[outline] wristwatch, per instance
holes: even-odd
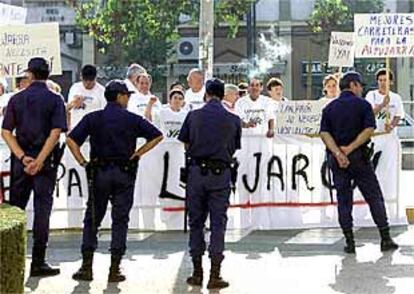
[[[86,167],[88,164],[88,162],[86,160],[81,163],[79,164],[83,167]]]
[[[24,153],[19,159],[22,163],[23,161],[26,156]]]

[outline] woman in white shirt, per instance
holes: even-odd
[[[334,75],[327,75],[323,80],[323,90],[324,96],[319,99],[327,102],[325,103],[328,103],[339,96],[339,91],[340,93],[339,86],[339,82],[338,78]]]
[[[169,94],[169,104],[162,107],[153,112],[153,107],[158,101],[157,97],[152,97],[149,101],[144,113],[145,117],[150,121],[154,123],[162,132],[166,141],[177,141],[176,139],[178,136],[182,125],[188,112],[183,109],[184,103],[184,93],[180,90],[174,87]]]

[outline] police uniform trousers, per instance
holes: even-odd
[[[110,165],[96,167],[93,182],[93,196],[90,192],[88,200],[84,221],[82,251],[95,251],[97,247],[97,232],[105,215],[107,210],[108,202],[111,201],[112,208],[111,212],[112,226],[112,231],[110,251],[115,255],[122,255],[125,253],[130,210],[133,204],[134,194],[134,188],[136,176],[136,170],[127,172],[121,166],[109,164]]]
[[[231,177],[229,168],[223,168],[221,175],[214,174],[209,170],[202,170],[199,165],[189,165],[187,189],[187,204],[189,216],[190,237],[189,239],[190,255],[194,257],[203,255],[206,248],[204,236],[204,227],[208,214],[210,217],[210,229],[211,231],[209,249],[209,254],[210,258],[223,259],[224,243],[227,220],[227,210],[229,206],[230,186]]]
[[[12,155],[11,162],[11,176],[10,199],[10,204],[18,207],[24,210],[26,207],[32,191],[34,192],[33,207],[34,205],[33,236],[33,248],[46,248],[47,246],[49,234],[49,223],[53,202],[53,195],[56,179],[57,170],[51,165],[50,161],[46,161],[41,171],[33,177],[25,173],[23,163]]]
[[[353,225],[352,211],[353,203],[353,193],[352,180],[357,187],[358,187],[369,206],[372,217],[378,228],[383,228],[388,227],[388,222],[382,192],[377,178],[375,174],[372,162],[365,157],[361,149],[357,149],[348,156],[350,163],[347,169],[340,169],[337,162],[333,156],[329,156],[330,165],[332,169],[334,185],[337,192],[339,222],[341,227],[344,231],[352,229]]]

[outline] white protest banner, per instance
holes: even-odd
[[[331,203],[324,143],[320,139],[294,135],[288,136],[277,136],[273,139],[269,139],[264,136],[243,136],[242,149],[236,154],[240,163],[236,193],[230,196],[230,207],[228,211],[228,229],[246,228],[264,229],[322,227],[338,227],[337,206]],[[184,162],[184,149],[183,144],[163,141],[141,159],[135,187],[134,204],[130,214],[130,228],[150,230],[179,230],[183,228],[184,214],[184,192],[179,183],[179,171]],[[82,222],[88,197],[87,182],[84,169],[78,165],[67,149],[58,170],[59,192],[55,191],[54,202],[50,224],[52,228],[78,228],[83,226]],[[384,196],[390,223],[394,224],[406,221],[404,207],[401,203],[411,194],[398,196],[399,163],[399,144],[397,136],[385,135],[374,138],[375,146],[373,162]],[[365,225],[374,226],[368,207],[357,188],[355,189],[353,215],[356,226]],[[9,161],[3,160],[11,156],[6,145],[1,146],[3,151],[0,159],[1,171],[8,170]],[[33,218],[32,197],[27,207],[28,221],[28,228],[31,228]],[[102,228],[111,228],[109,207]],[[9,187],[9,176],[2,178],[4,187]],[[336,202],[335,190],[332,198]],[[83,153],[88,154],[86,147]]]
[[[0,72],[3,72],[5,76],[17,76],[23,73],[27,66],[28,61],[34,57],[42,57],[48,60],[51,70],[51,75],[60,75],[62,72],[61,67],[60,44],[59,27],[58,23],[40,23],[42,24],[19,25],[14,25],[0,26]]]
[[[352,67],[354,64],[354,49],[355,51],[354,43],[355,45],[354,38],[354,32],[331,32],[331,38],[329,52],[329,57],[328,64],[331,68],[332,66],[341,67]]]
[[[355,47],[355,57],[364,58],[364,57],[373,58],[396,57],[414,57],[414,14],[402,13],[388,13],[384,14],[355,14],[354,17]]]
[[[298,101],[286,101],[279,103],[278,110],[276,117],[276,133],[281,135],[300,134],[315,134],[319,133],[322,110],[327,101],[321,100],[312,101],[308,100],[300,100]]]
[[[0,25],[25,24],[26,20],[27,13],[27,9],[22,7],[11,5],[0,3]]]

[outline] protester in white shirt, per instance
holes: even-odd
[[[242,120],[242,127],[249,128],[243,132],[247,134],[264,135],[271,139],[274,135],[274,122],[275,118],[274,113],[274,108],[272,104],[272,100],[268,97],[261,95],[263,89],[263,85],[261,80],[257,78],[250,79],[248,90],[249,94],[237,100],[235,107],[236,114],[239,115]]]
[[[93,111],[103,109],[106,105],[106,100],[104,96],[105,88],[96,81],[97,73],[96,67],[92,65],[85,65],[81,71],[81,81],[72,85],[69,92],[67,110],[70,120],[69,129],[73,129],[85,115]]]
[[[136,84],[137,88],[136,94],[131,95],[130,99],[128,103],[128,110],[134,113],[139,115],[144,116],[144,114],[148,104],[153,97],[156,101],[154,104],[154,108],[160,108],[161,106],[159,99],[150,92],[151,87],[152,83],[152,77],[147,73],[142,73],[137,76]]]
[[[185,94],[185,105],[188,110],[191,110],[200,108],[205,104],[204,98],[205,94],[204,81],[204,73],[201,69],[194,68],[189,71],[187,78],[189,88]]]
[[[326,102],[327,105],[329,103],[339,96],[340,92],[339,87],[339,82],[338,78],[334,75],[330,74],[332,75],[327,75],[323,80],[323,90],[324,96],[320,98],[320,100]]]
[[[160,108],[154,111],[152,109],[157,100],[155,97],[151,98],[148,104],[145,112],[145,116],[148,120],[152,122],[160,129],[164,136],[164,140],[170,142],[175,142],[180,143],[177,139],[178,136],[183,123],[187,115],[188,111],[183,109],[184,103],[184,93],[180,90],[174,87],[169,94],[169,101],[168,105],[164,105]]]
[[[377,130],[380,132],[391,132],[395,134],[395,129],[399,123],[400,119],[404,117],[404,111],[401,97],[397,93],[390,91],[388,95],[386,95],[388,85],[388,90],[393,84],[393,73],[389,70],[389,80],[387,85],[387,69],[379,69],[376,74],[376,78],[378,85],[378,89],[368,92],[366,96],[366,100],[372,105],[374,113],[376,116]]]
[[[171,84],[169,89],[170,91],[174,89],[178,89],[182,91],[184,93],[186,92],[186,88],[185,88],[184,84],[179,81],[176,81]]]
[[[11,97],[12,96],[8,93],[6,93],[7,86],[7,82],[5,80],[1,79],[0,80],[0,127],[2,124],[3,120],[5,112],[6,112],[6,108]]]
[[[222,102],[223,106],[230,112],[235,114],[235,104],[236,102],[239,98],[239,89],[236,85],[232,84],[227,84],[225,85],[225,89],[224,96]]]
[[[136,92],[138,91],[137,86],[137,79],[138,75],[145,73],[147,73],[144,67],[138,64],[134,63],[130,65],[127,70],[126,79],[123,81],[125,82],[127,86],[129,91],[132,91]]]
[[[269,97],[273,100],[277,102],[285,101],[289,100],[287,98],[283,96],[284,86],[284,85],[281,79],[273,77],[274,78],[269,79],[269,80],[266,85],[266,88],[268,92]]]

